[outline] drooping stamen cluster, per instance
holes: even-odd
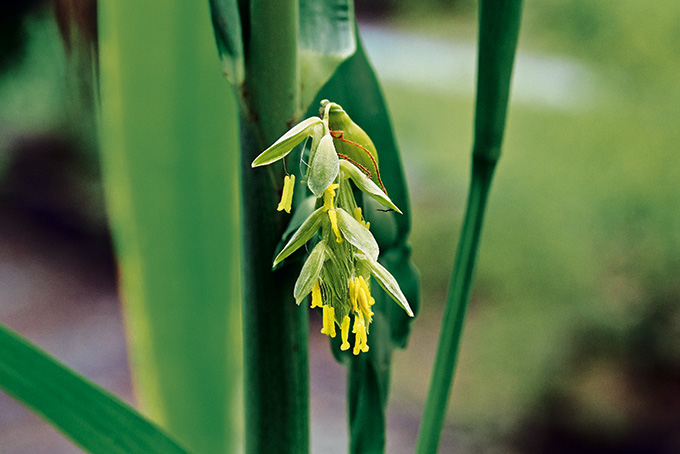
[[[367,352],[369,326],[373,319],[372,306],[376,303],[370,292],[371,275],[381,286],[409,315],[413,314],[394,277],[378,262],[379,248],[369,229],[370,224],[363,219],[361,208],[357,206],[350,180],[357,188],[392,210],[401,213],[383,190],[365,172],[365,167],[356,163],[361,159],[360,153],[374,149],[372,142],[358,150],[359,155],[350,160],[344,158],[350,151],[344,150],[343,159],[339,158],[329,124],[331,114],[344,116],[342,121],[353,131],[360,131],[364,143],[370,142],[365,133],[352,122],[341,107],[327,101],[322,101],[323,117],[311,117],[298,124],[254,160],[253,167],[269,164],[284,157],[307,136],[312,138],[309,166],[305,177],[307,186],[316,198],[316,208],[296,231],[274,261],[275,266],[318,234],[318,240],[305,262],[295,285],[294,296],[298,305],[311,293],[311,308],[322,308],[323,326],[321,332],[331,337],[336,337],[336,323],[340,328],[342,350],[350,350],[349,336],[351,324],[354,337],[353,353]],[[278,210],[290,211],[295,178],[291,175],[285,177],[282,197]],[[370,162],[377,164],[377,156],[370,155]],[[343,146],[354,142],[346,140]]]

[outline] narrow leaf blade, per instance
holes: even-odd
[[[37,347],[0,324],[0,387],[10,395],[45,418],[49,422],[82,448],[93,454],[186,454],[185,450],[139,413],[117,398],[58,362]]]

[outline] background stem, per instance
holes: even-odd
[[[457,250],[452,279],[450,284],[434,368],[416,447],[417,454],[432,454],[436,452],[444,423],[457,359],[482,227],[486,203],[495,167],[500,155],[510,90],[510,84],[520,24],[522,0],[481,0],[479,8],[479,49],[477,91],[471,183],[464,222]]]
[[[472,177],[464,223],[462,229],[447,300],[432,378],[419,433],[416,452],[420,454],[436,452],[446,415],[451,386],[456,365],[474,268],[483,223],[485,208],[494,170],[494,166],[484,161],[473,160]]]

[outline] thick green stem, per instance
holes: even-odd
[[[300,80],[297,55],[298,37],[298,2],[291,0],[252,0],[250,11],[250,33],[246,53],[246,103],[249,107],[249,120],[257,125],[258,137],[262,142],[259,146],[268,146],[293,125],[299,108],[299,94]]]
[[[434,368],[419,434],[416,452],[422,454],[436,452],[444,422],[462,333],[476,257],[482,228],[485,208],[495,166],[484,161],[474,161],[472,171],[472,177],[465,218],[457,251],[453,275],[450,285]]]
[[[522,0],[480,0],[479,50],[477,94],[471,183],[464,222],[459,243],[443,321],[435,363],[416,448],[417,454],[432,454],[436,453],[445,419],[464,323],[487,199],[495,167],[500,155],[510,90],[510,84],[520,24]]]
[[[248,110],[241,115],[241,179],[243,250],[243,298],[246,453],[305,454],[309,449],[308,321],[306,308],[295,306],[293,288],[298,270],[286,265],[273,273],[272,263],[276,247],[290,217],[284,213],[275,211],[282,177],[278,178],[282,166],[253,169],[250,164],[258,154],[287,130],[294,120],[299,104],[299,79],[297,59],[298,1],[252,0],[250,4],[246,60],[245,105]]]
[[[274,453],[281,454],[303,454],[308,452],[309,438],[308,320],[306,307],[296,305],[292,294],[297,270],[287,265],[272,272],[274,252],[287,218],[275,211],[276,196],[265,169],[251,169],[252,158],[245,154],[250,150],[259,150],[254,132],[247,121],[243,120],[241,134],[242,150],[245,156],[241,165],[243,256],[243,310],[246,431],[246,454]]]

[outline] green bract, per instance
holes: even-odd
[[[355,166],[344,159],[340,161],[340,166],[352,180],[357,187],[383,205],[401,214],[403,214],[399,208],[394,204],[384,191]]]
[[[311,117],[299,123],[288,131],[271,146],[259,155],[252,163],[252,167],[256,167],[264,165],[270,164],[283,158],[289,154],[295,146],[302,142],[306,138],[311,136],[316,137],[321,135],[323,123],[319,117]]]
[[[310,170],[308,174],[308,188],[318,197],[322,197],[324,192],[337,177],[339,170],[339,159],[337,154],[333,145],[333,138],[329,135],[324,135],[321,139],[315,152],[311,155]]]
[[[322,116],[308,118],[294,127],[252,162],[253,167],[271,163],[287,156],[294,147],[308,137],[313,137],[304,179],[309,189],[316,198],[315,209],[302,223],[300,218],[294,220],[299,227],[273,261],[276,266],[315,237],[319,239],[303,265],[292,294],[299,305],[311,292],[312,306],[323,308],[323,334],[336,337],[336,325],[340,327],[342,341],[341,350],[348,350],[351,319],[353,315],[354,354],[368,351],[367,336],[373,313],[371,307],[375,301],[371,295],[370,286],[371,276],[375,277],[382,288],[412,317],[413,313],[395,278],[378,261],[379,247],[356,201],[352,184],[384,206],[401,214],[400,210],[388,197],[380,179],[377,156],[374,146],[364,131],[356,125],[339,105],[325,100],[322,103]],[[278,209],[289,211],[291,207],[293,179],[286,177],[282,199]],[[332,119],[334,129],[328,126]]]

